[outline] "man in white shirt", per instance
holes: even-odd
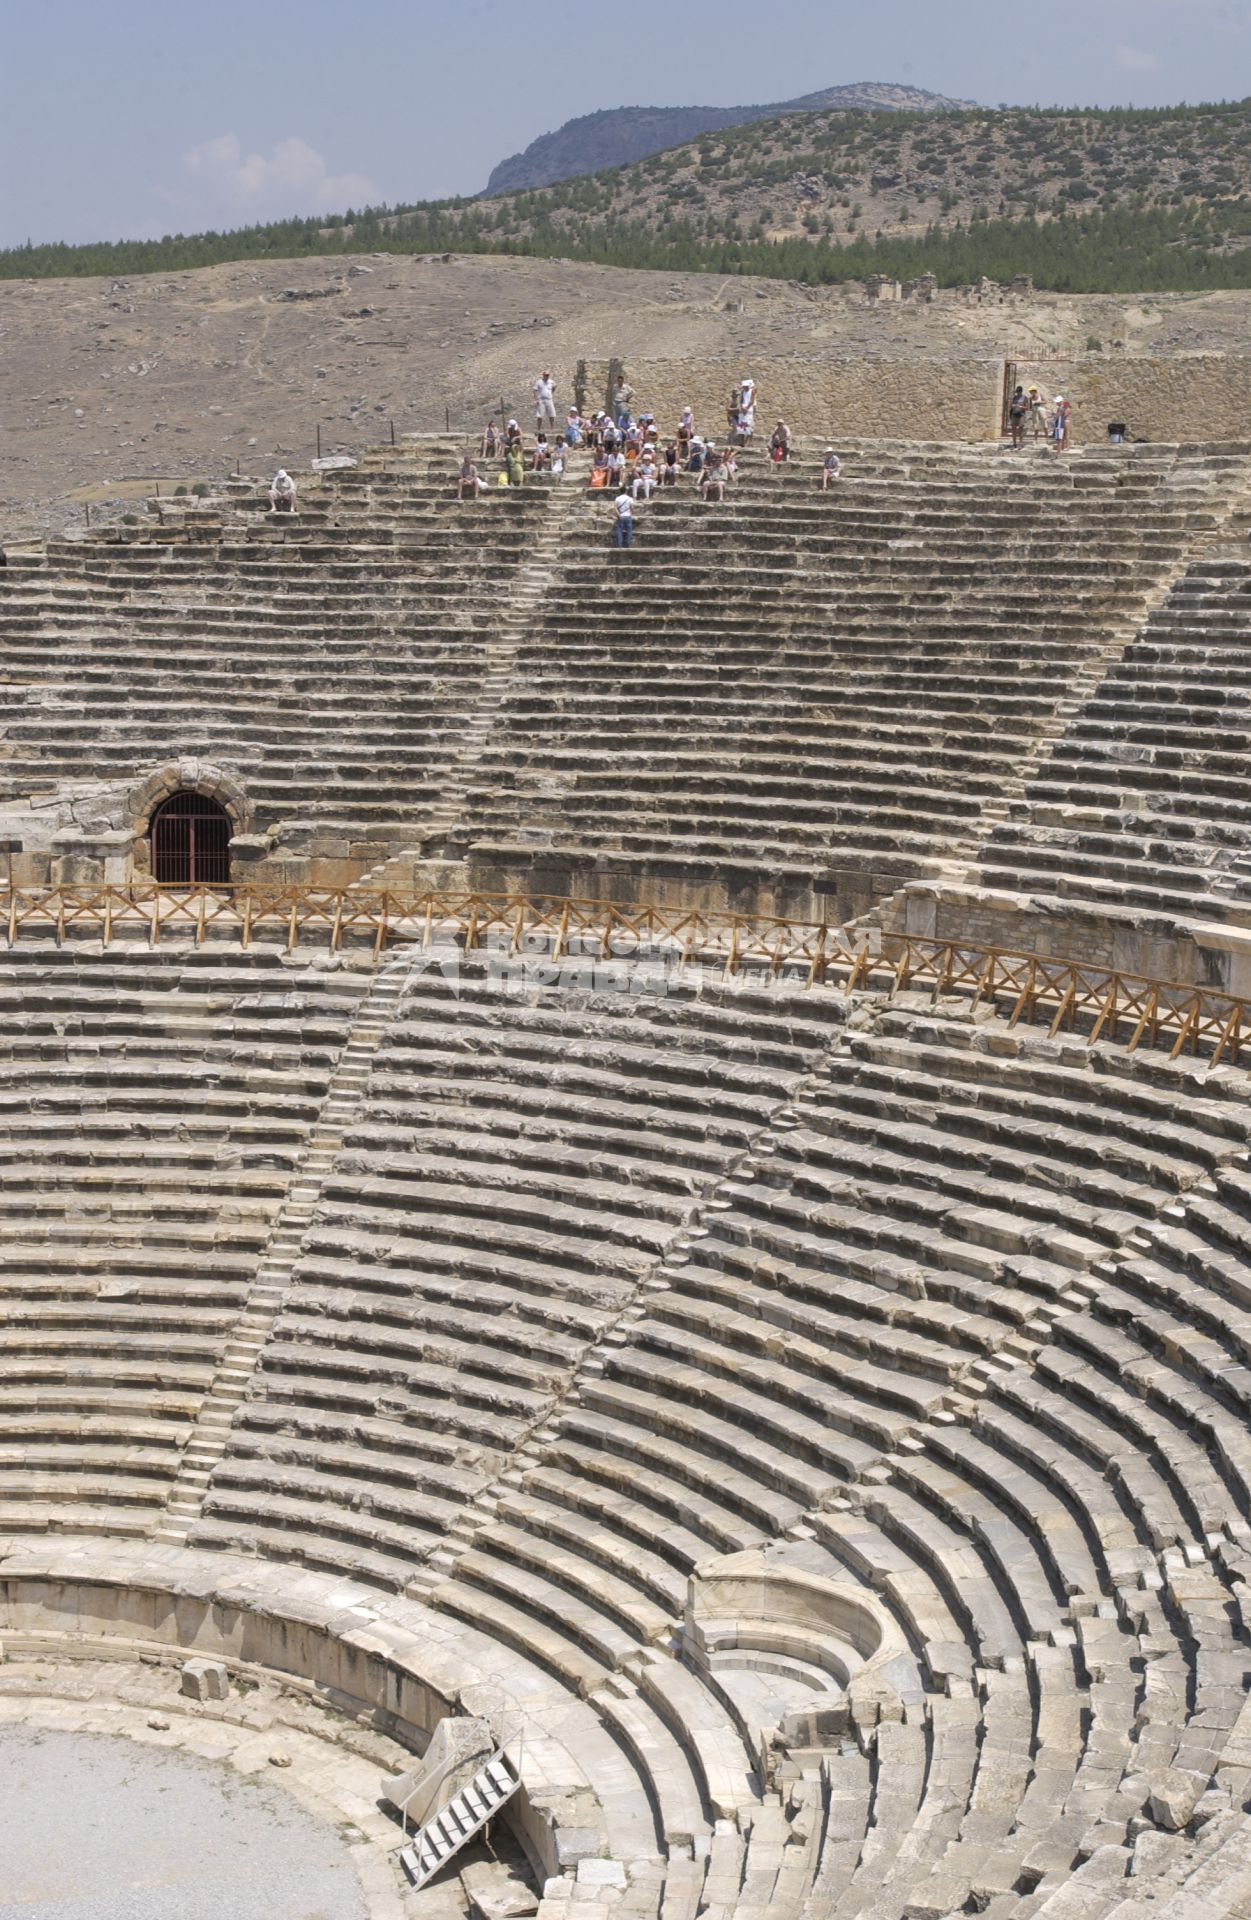
[[[634,527],[633,516],[633,504],[629,492],[623,491],[617,495],[614,503],[615,517],[613,528],[613,545],[617,548],[626,548],[631,547]]]
[[[556,423],[555,396],[554,379],[549,369],[544,369],[542,373],[532,384],[536,410],[536,428],[541,430],[549,423],[554,430]]]

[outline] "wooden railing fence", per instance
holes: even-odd
[[[1213,988],[1149,978],[1085,963],[961,942],[885,932],[870,940],[854,930],[799,921],[708,910],[627,905],[569,897],[490,894],[473,891],[364,891],[313,887],[176,889],[137,884],[0,889],[0,927],[11,949],[26,933],[54,938],[139,936],[153,947],[170,934],[203,942],[212,933],[250,947],[254,939],[276,939],[289,951],[313,939],[336,950],[348,942],[368,944],[375,956],[394,943],[451,940],[468,952],[490,945],[515,953],[534,949],[552,958],[591,953],[604,960],[644,954],[674,963],[721,964],[727,974],[886,993],[929,988],[934,999],[950,994],[996,1005],[1014,1026],[1022,1019],[1127,1048],[1169,1046],[1171,1056],[1206,1054],[1210,1065],[1239,1063],[1251,1029],[1251,1002]]]

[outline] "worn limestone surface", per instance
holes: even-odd
[[[245,1781],[217,1764],[182,1753],[159,1752],[99,1734],[5,1727],[0,1730],[0,1800],[5,1812],[0,1837],[0,1914],[52,1920],[255,1920],[260,1911],[276,1920],[305,1920],[315,1912],[330,1920],[370,1920],[347,1843],[266,1780]]]
[[[377,1783],[412,1768],[448,1720],[514,1743],[522,1780],[506,1825],[530,1873],[445,1875],[415,1915],[535,1908],[542,1920],[950,1920],[1230,1920],[1244,1907],[1251,1853],[1251,1394],[1251,1123],[1235,1036],[1174,1059],[1119,1001],[1052,1033],[1013,992],[811,985],[788,966],[662,968],[622,955],[592,910],[553,969],[504,928],[493,950],[396,944],[383,955],[243,941],[241,918],[163,931],[16,918],[0,967],[0,1640],[0,1726],[100,1736],[137,1707],[141,1743],[219,1756],[349,1826],[372,1920],[390,1920],[396,1898]],[[819,495],[811,441],[784,475],[750,463],[723,513],[685,491],[645,515],[632,553],[613,554],[574,485],[452,511],[448,437],[405,443],[309,492],[304,528],[260,525],[254,487],[121,540],[57,545],[7,568],[6,826],[67,810],[14,854],[20,880],[144,872],[144,808],[174,785],[202,786],[235,806],[240,874],[404,884],[429,868],[544,888],[861,914],[860,931],[936,931],[1246,984],[1245,454],[1222,443],[1019,455],[956,444],[852,442],[838,491]],[[490,552],[470,618],[460,562]],[[178,1692],[187,1661],[227,1684]]]

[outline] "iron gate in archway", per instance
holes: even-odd
[[[152,875],[156,883],[169,886],[228,885],[230,881],[229,844],[233,830],[229,815],[218,801],[195,792],[185,791],[174,794],[155,811],[150,826]]]

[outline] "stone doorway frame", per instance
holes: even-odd
[[[152,875],[150,830],[153,815],[164,802],[180,792],[192,792],[215,801],[223,808],[229,819],[231,840],[248,830],[250,809],[244,788],[239,781],[218,765],[188,757],[168,763],[130,791],[127,797],[128,826],[132,836],[132,867],[135,878],[150,879]]]

